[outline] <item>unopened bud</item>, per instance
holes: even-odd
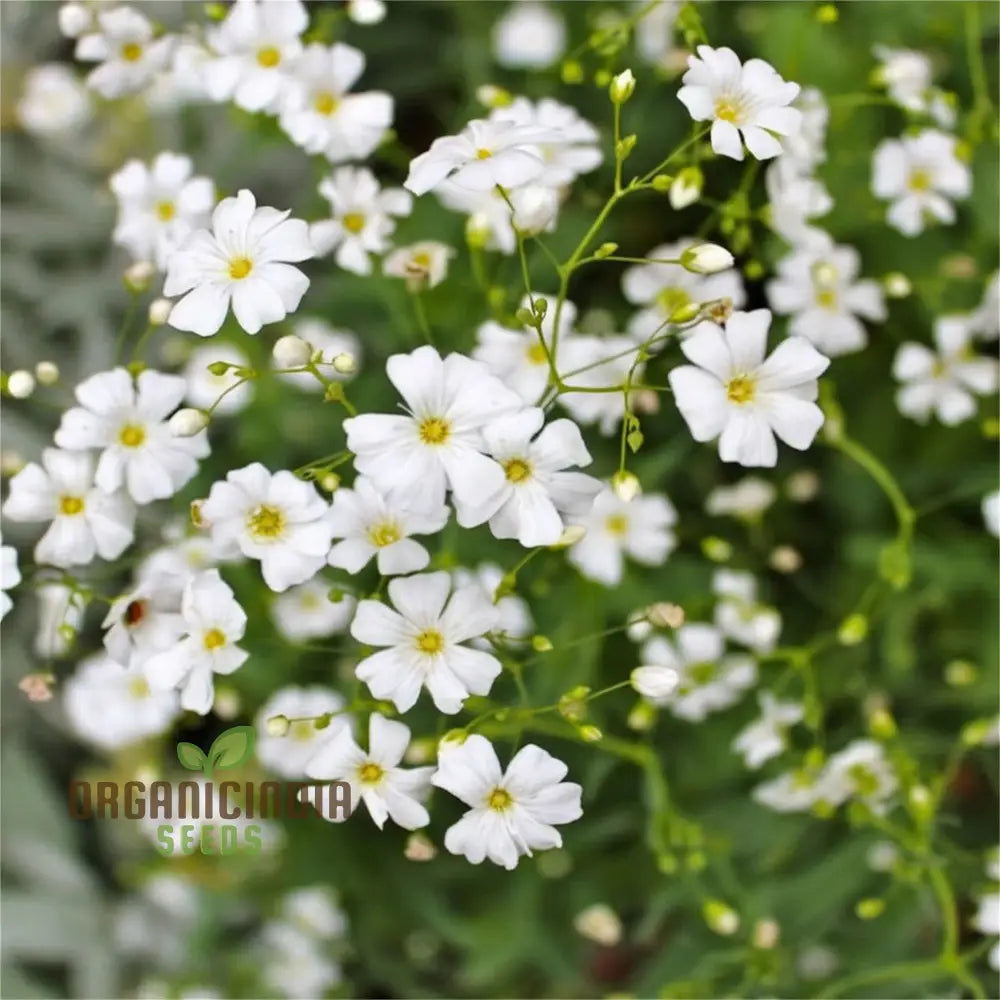
[[[727,562],[733,556],[733,549],[731,543],[719,537],[712,536],[702,539],[701,546],[704,555],[713,562],[722,563]]]
[[[46,386],[50,386],[55,384],[59,381],[60,373],[59,368],[54,362],[48,361],[41,361],[36,364],[35,369],[35,376],[39,384]]]
[[[291,727],[290,720],[283,714],[272,716],[266,720],[266,732],[268,736],[275,737],[284,737],[289,731]]]
[[[468,217],[465,227],[465,236],[467,244],[471,249],[483,249],[489,243],[492,233],[488,219],[481,213],[474,213]]]
[[[629,503],[641,492],[641,485],[637,476],[626,470],[622,470],[615,474],[611,482],[614,493],[622,502]]]
[[[579,912],[573,920],[573,925],[576,931],[586,939],[606,947],[613,947],[620,942],[622,935],[622,923],[616,913],[606,904],[594,904]]]
[[[644,732],[649,730],[654,726],[657,716],[656,709],[652,703],[647,700],[640,700],[633,707],[628,714],[626,722],[629,729],[638,732]]]
[[[952,660],[945,666],[945,680],[951,687],[965,687],[975,683],[978,673],[974,664],[963,660]]]
[[[909,791],[907,799],[909,809],[911,814],[918,823],[925,824],[933,818],[934,810],[934,800],[929,790],[926,786],[919,784],[913,786]]]
[[[341,374],[346,375],[354,373],[357,369],[357,364],[355,359],[350,353],[338,353],[332,360],[332,365],[335,371]]]
[[[739,929],[740,921],[738,913],[726,904],[717,900],[709,900],[703,904],[703,915],[706,923],[711,930],[720,935],[729,936],[735,933]]]
[[[603,732],[597,726],[591,725],[583,725],[577,729],[578,734],[583,742],[592,743],[598,742],[603,739]]]
[[[26,399],[32,394],[35,388],[35,377],[29,372],[25,370],[16,370],[7,377],[7,391],[10,396],[16,399]]]
[[[149,325],[155,327],[164,325],[167,321],[174,305],[168,299],[162,298],[156,298],[150,304],[147,314]]]
[[[152,263],[145,261],[139,261],[128,267],[123,274],[123,280],[127,288],[132,292],[137,294],[146,290],[156,272]]]
[[[635,90],[636,82],[634,77],[630,69],[627,69],[612,79],[609,89],[609,95],[612,102],[619,105],[623,104],[631,97]]]
[[[228,721],[236,718],[240,713],[242,706],[240,695],[233,687],[217,687],[215,693],[212,709],[213,713],[220,718]]]
[[[661,702],[669,698],[678,685],[679,679],[678,671],[670,667],[655,665],[647,665],[634,668],[630,675],[630,682],[634,690],[644,697],[654,702]]]
[[[821,484],[820,479],[816,472],[807,469],[798,471],[790,476],[785,485],[785,491],[788,497],[795,502],[802,503],[809,502],[819,494]]]
[[[209,419],[204,411],[192,408],[182,408],[173,415],[168,422],[168,428],[174,437],[191,437],[202,431],[208,425]]]
[[[904,298],[910,295],[912,291],[912,285],[907,276],[900,272],[892,272],[884,276],[883,281],[883,287],[887,296],[894,299],[899,299]]]
[[[275,362],[280,368],[300,368],[310,363],[312,355],[312,348],[307,342],[295,335],[286,335],[277,340],[272,350],[272,355]]]
[[[559,539],[550,548],[561,548],[571,546],[580,541],[586,535],[586,530],[583,526],[577,525],[569,525],[563,531]]]
[[[889,740],[895,737],[897,733],[897,727],[893,716],[887,709],[879,708],[872,712],[867,720],[870,733],[876,738],[882,740]]]
[[[339,488],[341,480],[337,474],[331,472],[324,475],[319,481],[320,488],[329,493],[333,493]]]
[[[778,944],[780,937],[780,925],[774,919],[763,919],[756,922],[753,929],[752,943],[754,947],[763,950],[771,950]]]
[[[868,621],[866,617],[858,612],[848,616],[840,625],[837,634],[838,640],[842,645],[851,646],[861,643],[866,637],[868,633]]]
[[[637,135],[631,134],[619,140],[615,148],[615,155],[617,160],[625,160],[631,153],[634,149],[637,143]]]
[[[584,81],[584,73],[583,68],[579,62],[575,60],[566,60],[561,66],[561,78],[565,84],[578,84]]]
[[[673,310],[668,318],[670,323],[676,325],[680,325],[693,321],[701,312],[703,307],[701,303],[695,302],[690,302],[682,305]]]
[[[769,565],[776,571],[787,574],[793,573],[800,569],[803,561],[800,553],[793,547],[786,545],[781,545],[772,550],[769,556]]]
[[[52,686],[55,677],[49,673],[35,673],[23,676],[18,683],[19,690],[32,702],[43,702],[51,700],[53,696]]]
[[[537,652],[542,653],[550,651],[554,648],[552,643],[546,636],[540,635],[534,635],[531,640],[531,647]]]
[[[506,107],[511,104],[513,99],[511,93],[504,88],[493,84],[484,84],[477,88],[476,93],[476,97],[479,102],[486,107],[493,109]]]
[[[855,911],[858,917],[863,920],[872,920],[877,918],[885,911],[885,902],[882,898],[871,897],[861,900],[856,904]]]
[[[618,244],[613,242],[606,242],[596,249],[593,256],[597,259],[604,259],[614,254],[618,248]]]
[[[688,248],[681,254],[680,263],[685,269],[694,273],[705,274],[710,274],[725,270],[733,266],[734,260],[733,255],[725,248],[717,244],[705,243]]]
[[[200,499],[191,501],[189,508],[190,519],[193,526],[199,529],[209,527],[202,515],[202,507],[204,500]]]
[[[666,602],[657,602],[649,607],[646,612],[646,618],[654,627],[676,629],[681,627],[685,620],[685,613],[683,608],[677,604]]]
[[[655,191],[662,193],[668,191],[675,180],[670,175],[662,174],[658,174],[651,180],[651,185]]]
[[[680,210],[693,204],[700,198],[704,183],[704,176],[700,168],[691,165],[681,170],[674,179],[669,190],[669,200],[672,208]]]
[[[437,849],[427,836],[421,833],[415,832],[408,837],[404,851],[404,857],[408,860],[416,862],[429,862],[438,854]]]

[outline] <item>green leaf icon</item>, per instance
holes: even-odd
[[[201,749],[197,746],[188,742],[180,742],[177,746],[177,757],[182,766],[193,771],[202,771],[207,763],[207,758]]]
[[[240,726],[229,729],[218,736],[210,748],[208,756],[211,769],[228,769],[237,767],[249,759],[253,754],[255,742],[255,731],[253,726]]]

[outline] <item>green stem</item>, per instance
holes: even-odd
[[[428,344],[432,346],[436,346],[433,334],[429,324],[421,293],[415,292],[411,297],[413,302],[415,314],[418,326]]]

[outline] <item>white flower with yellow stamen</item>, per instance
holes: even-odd
[[[324,687],[286,687],[274,692],[258,712],[255,723],[257,731],[255,755],[268,770],[285,778],[305,778],[307,765],[321,747],[335,738],[345,729],[349,734],[353,720],[351,716],[343,712],[345,701],[341,695]],[[282,716],[290,721],[288,729],[283,735],[271,734],[267,721],[274,716]],[[326,725],[318,728],[314,721],[332,714]]]
[[[146,17],[129,7],[122,6],[97,13],[97,30],[83,35],[78,40],[75,51],[76,58],[82,61],[102,63],[87,77],[87,84],[106,98],[116,98],[141,90],[149,84],[155,75],[167,66],[174,44],[174,38],[170,36],[154,39],[154,27]]]
[[[414,244],[396,249],[387,255],[383,262],[383,274],[405,279],[409,287],[415,290],[435,287],[445,279],[450,259],[456,255],[456,251],[448,245],[435,241],[421,241]]]
[[[709,321],[702,322],[680,346],[686,357],[695,364],[673,368],[668,377],[678,407],[696,441],[717,440],[721,460],[748,466],[774,466],[777,462],[776,435],[788,445],[801,451],[809,447],[823,422],[823,414],[814,401],[818,395],[817,378],[830,363],[803,337],[789,337],[765,358],[771,313],[765,309],[733,313],[724,329]]]
[[[483,636],[498,624],[498,611],[478,585],[457,588],[451,595],[451,579],[445,571],[395,578],[387,584],[392,608],[375,600],[360,601],[350,632],[359,642],[382,648],[356,665],[356,676],[367,684],[374,698],[391,700],[399,712],[406,712],[416,703],[421,687],[426,687],[437,709],[446,714],[456,714],[470,695],[487,695],[502,668],[499,660],[491,654],[465,645],[469,640]]]
[[[336,589],[335,585],[319,576],[311,580],[286,590],[275,599],[271,608],[271,614],[277,631],[287,640],[294,643],[327,636],[346,631],[354,615],[357,600],[349,594],[339,594],[339,601],[330,596]]]
[[[209,444],[204,430],[188,437],[177,437],[169,430],[168,417],[182,403],[187,385],[183,378],[146,369],[134,380],[125,368],[117,368],[90,377],[76,387],[76,397],[81,406],[65,411],[54,441],[60,447],[74,450],[101,449],[95,476],[95,483],[108,494],[123,486],[136,503],[143,504],[172,496],[197,473],[199,459],[209,455]]]
[[[445,834],[446,849],[478,865],[487,859],[510,870],[516,867],[521,856],[532,856],[532,852],[562,847],[562,838],[555,826],[573,822],[581,817],[581,785],[563,781],[569,771],[566,765],[535,744],[521,747],[504,772],[490,741],[480,735],[470,735],[462,743],[442,748],[432,784],[449,792],[471,808]]]
[[[187,635],[171,647],[143,661],[143,672],[153,691],[181,690],[180,703],[182,708],[204,715],[210,711],[214,700],[213,674],[229,675],[241,666],[250,655],[237,644],[244,634],[247,616],[235,599],[231,588],[221,579],[218,570],[212,569],[199,574],[185,585],[181,603],[181,611]]]
[[[214,544],[226,555],[239,551],[248,557],[260,560],[263,579],[270,589],[280,592],[311,579],[325,563],[330,546],[332,529],[328,522],[329,508],[312,484],[299,479],[290,471],[283,470],[272,474],[261,463],[254,463],[243,468],[229,472],[225,481],[216,482],[201,507],[201,517],[209,526]]]

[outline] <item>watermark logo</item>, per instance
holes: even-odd
[[[193,771],[202,771],[207,780],[211,778],[215,770],[236,768],[248,761],[253,756],[255,744],[255,729],[251,726],[239,726],[228,729],[217,737],[207,754],[196,745],[188,742],[180,742],[177,746],[177,757],[182,766]]]

